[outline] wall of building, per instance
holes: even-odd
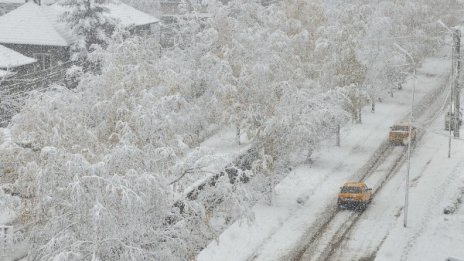
[[[70,52],[69,47],[52,46],[30,45],[12,44],[8,44],[0,43],[6,47],[9,48],[26,56],[33,58],[35,54],[49,54],[51,58],[50,62],[51,66],[55,66],[67,61],[70,59]]]

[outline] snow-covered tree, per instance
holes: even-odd
[[[407,34],[414,37],[398,44],[407,47],[418,61],[436,47],[434,32],[426,30],[432,22],[426,15],[440,16],[443,12],[400,1],[384,1],[377,6],[365,1],[354,3],[340,3],[338,11],[316,1],[282,1],[266,6],[250,1],[233,0],[226,4],[211,2],[210,18],[195,16],[195,8],[185,7],[178,44],[161,50],[157,41],[150,37],[109,40],[102,2],[67,0],[68,20],[82,36],[80,42],[85,57],[92,50],[99,50],[101,75],[84,75],[76,88],[72,90],[56,86],[42,93],[32,93],[21,112],[14,117],[8,128],[12,134],[12,145],[0,150],[0,160],[7,163],[4,170],[14,183],[3,186],[3,192],[21,196],[21,203],[9,201],[8,205],[20,206],[20,219],[32,244],[29,255],[34,260],[190,260],[232,222],[243,217],[252,220],[251,206],[258,200],[272,199],[274,186],[295,164],[311,162],[313,152],[319,148],[322,140],[329,138],[351,117],[360,120],[360,110],[367,102],[367,98],[380,97],[383,91],[390,88],[389,82],[399,85],[403,79],[398,66],[408,62],[402,54],[395,52],[386,40],[384,45],[370,39],[375,36],[399,39]],[[232,163],[199,147],[199,143],[217,130],[230,127],[237,128],[238,138],[246,133],[251,148]],[[88,24],[96,26],[87,35]]]
[[[115,22],[104,13],[108,11],[105,6],[106,0],[64,0],[59,3],[65,10],[61,18],[69,27],[77,38],[77,40],[72,46],[72,54],[71,59],[84,66],[85,70],[98,70],[100,67],[100,62],[101,58],[98,54],[98,51],[107,47],[111,36],[116,26]]]

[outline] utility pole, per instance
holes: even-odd
[[[451,144],[452,128],[453,120],[454,122],[454,118],[455,117],[451,118],[453,114],[452,115],[453,104],[454,86],[452,81],[450,81],[450,91],[449,100],[448,125],[449,134],[448,137],[448,158],[452,157],[451,156]],[[454,79],[454,70],[452,65],[452,79]],[[453,61],[452,64],[454,64]]]
[[[438,20],[438,25],[439,24],[452,33],[452,62],[450,88],[450,106],[449,115],[445,118],[448,120],[449,136],[448,159],[451,155],[451,139],[452,127],[453,129],[453,134],[455,138],[459,138],[460,104],[460,90],[459,86],[460,70],[460,44],[461,34],[459,29],[454,28],[452,29],[450,28],[440,20]]]
[[[455,84],[454,79],[456,78],[455,75],[455,40],[453,36],[453,41],[451,57],[451,74],[450,89],[449,102],[448,123],[448,128],[449,132],[448,139],[448,158],[452,157],[451,156],[451,148],[452,132],[452,127],[454,123],[455,117],[453,116],[454,102],[454,90]]]
[[[454,129],[454,134],[453,132],[455,138],[459,138],[460,134],[459,131],[460,125],[459,127],[460,113],[460,89],[459,85],[460,71],[460,48],[461,34],[459,29],[453,29],[453,52],[454,62],[453,67],[454,75],[453,73],[454,79],[454,83],[453,81],[454,87],[454,115],[453,119]]]

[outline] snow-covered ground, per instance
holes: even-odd
[[[5,225],[12,222],[14,220],[15,214],[13,210],[9,209],[2,209],[2,211],[0,213],[0,225]]]
[[[182,193],[177,196],[184,197],[193,189],[205,182],[209,178],[215,174],[221,172],[226,166],[230,164],[249,149],[250,145],[246,135],[242,135],[240,145],[237,143],[235,130],[231,128],[227,128],[218,131],[214,134],[200,143],[198,147],[191,150],[184,158],[188,158],[198,153],[197,149],[208,155],[214,155],[214,157],[206,161],[204,166],[201,167],[203,175],[197,174],[192,178],[190,180],[190,184],[187,184]]]
[[[253,223],[236,222],[198,255],[198,260],[283,260],[289,258],[296,247],[305,243],[301,241],[306,239],[312,228],[324,222],[328,212],[334,212],[335,200],[338,189],[346,180],[355,179],[359,176],[359,171],[363,166],[386,140],[389,126],[405,117],[410,108],[412,89],[412,79],[410,78],[402,91],[397,92],[395,99],[387,99],[377,104],[376,113],[372,114],[365,110],[362,125],[353,125],[343,131],[341,147],[326,147],[315,155],[314,164],[298,166],[276,187],[276,202],[274,206],[259,204],[254,207],[256,218]],[[432,90],[442,86],[446,83],[449,66],[449,60],[442,58],[431,58],[426,60],[418,71],[416,86],[416,101],[420,100]],[[389,246],[394,250],[397,244],[406,244],[410,241],[402,241],[394,238],[385,242],[385,247]],[[382,257],[386,260],[399,260],[401,255],[391,259],[389,250],[379,252],[378,258]],[[404,195],[397,191],[393,191],[396,198],[403,199]],[[417,234],[411,230],[410,237],[417,238]],[[410,214],[411,224],[415,216]],[[411,195],[411,206],[415,198]],[[428,187],[425,191],[434,190]],[[413,248],[406,253],[412,253]],[[428,133],[423,140],[427,140]],[[379,204],[376,200],[373,205]]]
[[[196,153],[196,149],[200,150],[211,155],[215,155],[215,157],[207,162],[209,164],[204,166],[203,170],[207,171],[205,175],[199,175],[190,179],[194,182],[185,188],[183,195],[178,196],[184,196],[192,187],[206,179],[214,173],[221,171],[227,164],[229,164],[249,148],[250,144],[245,135],[242,135],[240,145],[238,145],[236,141],[235,130],[231,128],[219,130],[199,144],[197,148],[192,148],[191,152],[187,153],[186,158]],[[22,242],[14,247],[14,254],[10,254],[7,256],[0,255],[0,261],[15,260],[27,253],[27,242]],[[11,209],[6,209],[4,208],[0,210],[0,226],[5,225],[13,224],[16,217],[15,211]],[[12,138],[9,129],[1,128],[0,131],[0,148],[4,148],[18,145],[12,143]],[[2,205],[0,197],[0,206]]]

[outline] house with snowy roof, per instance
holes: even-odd
[[[1,16],[15,9],[25,3],[29,1],[27,0],[0,0],[0,16]],[[49,5],[53,4],[58,1],[56,0],[40,0],[40,3],[44,5]]]
[[[29,1],[8,13],[0,17],[0,44],[7,48],[37,61],[27,68],[23,68],[22,72],[40,71],[46,69],[66,63],[70,58],[70,47],[77,39],[68,25],[60,20],[65,10],[58,2],[50,5],[40,4],[44,1],[49,1],[45,3],[55,0],[37,0],[33,1]],[[155,18],[118,1],[114,0],[105,5],[109,11],[105,14],[117,21],[132,32],[141,32],[152,31],[159,21]]]
[[[10,77],[19,72],[23,71],[28,66],[37,62],[37,60],[23,55],[19,53],[4,46],[0,45],[0,79],[4,79]]]

